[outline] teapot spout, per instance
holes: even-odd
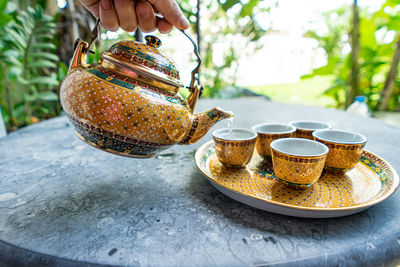
[[[195,114],[192,120],[192,126],[185,138],[179,144],[192,144],[196,142],[202,138],[216,122],[224,119],[233,117],[233,113],[229,111],[228,112],[224,111],[218,107],[209,110],[201,113]]]

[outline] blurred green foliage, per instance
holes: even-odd
[[[235,86],[236,82],[236,75],[240,58],[248,56],[262,47],[259,41],[261,37],[265,34],[267,29],[262,28],[259,23],[260,15],[263,20],[268,19],[269,12],[277,3],[273,1],[259,0],[239,1],[241,0],[220,0],[216,1],[210,0],[201,1],[202,8],[207,9],[207,12],[200,12],[201,41],[200,46],[201,55],[203,60],[201,67],[201,83],[204,88],[204,97],[218,97],[223,89],[228,86]],[[190,0],[180,1],[180,5],[186,16],[191,20],[193,29],[196,33],[196,8]],[[222,60],[216,60],[217,57]],[[242,45],[238,45],[241,41]],[[246,52],[243,48],[247,48]]]
[[[0,0],[0,104],[8,129],[12,130],[60,114],[61,108],[58,98],[59,85],[67,71],[67,66],[59,60],[56,52],[57,46],[63,45],[55,32],[56,28],[55,18],[45,13],[44,9],[49,2],[41,0]],[[269,29],[260,26],[260,19],[268,19],[270,10],[277,7],[278,1],[256,0],[202,0],[200,16],[200,45],[203,62],[201,68],[201,83],[205,88],[204,97],[219,97],[223,88],[235,86],[239,60],[252,54],[262,47],[260,40]],[[395,50],[396,36],[400,36],[400,0],[386,0],[378,11],[372,12],[365,10],[360,10],[360,41],[361,45],[358,72],[361,91],[373,111],[377,108]],[[322,33],[315,30],[310,30],[304,35],[317,41],[327,54],[327,64],[303,78],[319,75],[328,75],[333,78],[331,85],[323,94],[334,100],[335,107],[345,108],[347,93],[350,89],[349,82],[351,67],[350,33],[352,28],[351,21],[351,9],[348,5],[323,14],[327,30]],[[182,0],[178,2],[191,23],[193,31],[197,33],[196,14],[196,1]],[[388,103],[388,110],[400,110],[400,79],[398,71],[395,77],[395,86]],[[102,51],[109,47],[116,40],[106,39],[96,45],[96,51]],[[96,62],[99,57],[99,53],[90,56],[89,62]],[[119,38],[129,39],[133,36],[123,32]]]
[[[55,116],[59,114],[61,109],[58,99],[57,90],[61,79],[63,79],[66,71],[66,66],[60,62],[58,57],[55,52],[56,48],[55,42],[55,24],[52,16],[45,14],[41,6],[29,7],[21,10],[11,1],[0,0],[0,10],[1,14],[0,33],[0,104],[3,108],[3,113],[8,129],[10,130],[39,121],[39,120]]]
[[[367,97],[367,102],[372,110],[376,110],[380,99],[380,95],[394,55],[396,47],[396,43],[400,30],[400,0],[387,0],[378,11],[372,13],[367,10],[360,10],[360,47],[359,68],[358,72],[359,78],[359,86],[363,95]],[[335,107],[342,108],[346,108],[346,97],[347,93],[350,89],[349,83],[351,68],[350,58],[351,58],[350,40],[349,36],[352,27],[351,23],[351,9],[348,5],[323,14],[326,26],[328,30],[322,34],[315,31],[309,31],[304,35],[318,41],[320,47],[324,49],[327,55],[327,64],[320,68],[314,70],[312,74],[303,77],[306,78],[318,75],[334,75],[335,77],[331,85],[323,94],[335,99]],[[395,76],[395,87],[393,92],[390,97],[387,110],[400,110],[400,82],[399,71]]]
[[[56,26],[54,18],[43,11],[48,2],[39,0],[0,0],[0,105],[9,131],[48,118],[59,115],[62,109],[58,100],[58,88],[67,71],[67,66],[60,61],[56,53],[56,45],[62,45],[55,32]],[[238,37],[243,37],[244,45],[255,44],[248,52],[249,53],[262,47],[256,43],[264,34],[266,29],[261,28],[255,15],[262,13],[264,19],[271,7],[260,7],[269,5],[267,0],[255,0],[243,1],[235,0],[219,1],[206,0],[201,2],[202,8],[212,11],[203,13],[208,15],[200,19],[208,22],[201,25],[201,46],[203,61],[201,72],[202,82],[205,88],[204,96],[215,97],[226,86],[235,85],[238,60],[246,54],[234,45]],[[184,0],[179,3],[185,14],[192,22],[192,28],[196,31],[195,17],[196,11],[195,2],[188,0]],[[107,49],[115,40],[106,40],[99,41],[95,47],[97,52]],[[215,47],[218,43],[224,45],[218,56],[223,58],[221,62],[215,63]],[[89,62],[96,62],[99,58],[99,53],[89,56]],[[133,35],[124,32],[119,38],[131,39]]]

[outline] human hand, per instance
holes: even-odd
[[[104,28],[115,32],[120,27],[126,31],[133,32],[138,27],[144,32],[149,32],[153,31],[157,28],[162,33],[167,33],[171,31],[173,26],[174,26],[182,30],[189,28],[189,23],[183,14],[175,0],[149,0],[145,1],[125,0],[79,0],[95,17],[100,18],[100,23]],[[155,17],[156,12],[162,14],[165,20],[161,20],[157,21]]]

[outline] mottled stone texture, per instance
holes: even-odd
[[[0,266],[32,265],[49,266],[92,266],[96,264],[131,266],[238,266],[261,265],[298,266],[372,266],[398,263],[400,258],[400,197],[398,192],[382,203],[363,212],[347,217],[328,219],[308,219],[282,216],[258,210],[230,199],[212,187],[197,169],[194,162],[194,151],[202,144],[211,139],[210,133],[198,143],[190,146],[175,146],[157,158],[144,160],[119,157],[93,148],[78,140],[65,116],[22,129],[0,140],[0,262]],[[265,122],[286,122],[304,119],[331,121],[336,128],[358,131],[370,138],[366,148],[383,157],[398,170],[400,169],[400,129],[386,125],[374,119],[365,119],[339,111],[326,109],[267,102],[262,99],[249,98],[229,100],[204,100],[199,102],[198,110],[204,110],[217,105],[234,112],[237,126],[250,128],[254,124]],[[214,129],[227,126],[225,122],[220,122]]]

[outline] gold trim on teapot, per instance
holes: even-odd
[[[183,85],[180,80],[179,73],[173,62],[159,51],[162,42],[155,36],[146,36],[147,44],[131,41],[124,41],[114,44],[108,51],[101,53],[101,60],[96,64],[87,64],[86,60],[93,38],[90,43],[78,40],[67,77],[62,83],[60,91],[60,98],[63,108],[74,127],[79,138],[91,145],[102,150],[124,156],[144,158],[153,157],[162,151],[175,144],[191,144],[201,139],[217,121],[231,117],[232,113],[216,108],[197,114],[192,114],[202,89],[198,83],[198,71],[201,61],[195,42],[184,32],[183,32],[192,42],[198,61],[198,65],[192,73],[192,78],[190,86],[190,94],[186,100],[177,92]],[[97,24],[92,35],[97,36]]]

